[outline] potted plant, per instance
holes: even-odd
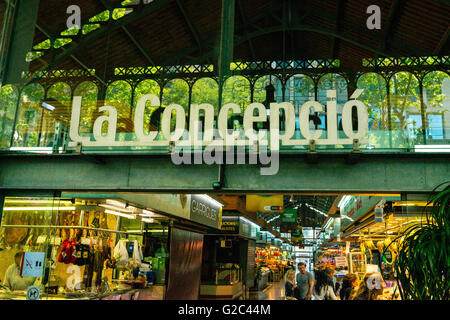
[[[402,299],[423,300],[449,300],[450,296],[450,191],[449,181],[435,188],[432,193],[432,199],[427,203],[426,218],[425,222],[413,225],[407,228],[397,239],[401,239],[396,258],[394,262],[394,267],[400,293]],[[434,193],[438,188],[448,183],[446,188],[437,194]]]

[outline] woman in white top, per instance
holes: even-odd
[[[326,273],[320,270],[319,270],[314,273],[315,274],[315,278],[316,280],[314,285],[313,292],[312,300],[337,300],[337,298],[334,293],[332,286],[328,284],[328,277]]]

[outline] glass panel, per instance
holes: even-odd
[[[357,84],[357,88],[364,90],[358,99],[360,101],[364,103],[367,108],[369,121],[369,130],[368,135],[369,143],[366,149],[385,148],[389,148],[388,117],[387,90],[386,82],[382,76],[375,73],[367,73],[358,78]],[[339,118],[337,122],[341,123]]]
[[[388,131],[390,128],[391,136],[389,143],[390,148],[403,148],[412,147],[416,144],[422,144],[424,143],[421,129],[415,129],[413,123],[413,119],[408,117],[408,114],[413,113],[417,114],[421,112],[419,92],[419,83],[417,79],[412,73],[406,72],[399,72],[392,76],[390,80],[390,112],[391,110],[390,120],[388,117]]]
[[[58,210],[68,210],[73,209],[71,202],[62,201],[58,198],[28,198],[6,197],[4,204],[0,232],[0,278],[0,297],[4,299],[25,299],[28,287],[33,286],[40,287],[41,299],[46,295],[44,286],[48,284],[50,271],[54,265],[57,250],[54,244],[60,241],[52,233],[52,228],[55,224]],[[36,252],[38,257],[29,255]]]
[[[74,96],[82,96],[80,122],[79,131],[80,135],[91,135],[96,117],[98,114],[97,110],[98,106],[98,101],[97,103],[98,95],[98,89],[96,85],[92,82],[86,81],[78,85],[74,91]]]
[[[21,97],[17,121],[15,129],[13,145],[15,147],[38,147],[38,138],[42,121],[42,117],[43,107],[40,105],[44,97],[44,88],[38,84],[31,84],[26,86],[22,92]]]
[[[0,88],[0,149],[9,149],[11,142],[11,136],[13,131],[14,121],[19,95],[17,88],[11,85],[7,85]]]
[[[119,140],[125,140],[125,135],[119,133],[130,133],[134,132],[133,120],[133,116],[131,104],[132,89],[129,83],[125,81],[116,81],[109,85],[106,91],[105,101],[105,105],[114,106],[117,111],[117,132],[119,136]],[[106,132],[108,123],[104,123],[102,128],[102,132]]]
[[[263,76],[258,79],[255,83],[254,90],[254,102],[261,103],[265,102],[266,98],[266,87],[270,84],[274,85],[275,90],[274,95],[275,101],[279,103],[283,102],[282,85],[281,81],[277,77]],[[288,90],[285,90],[285,97],[288,97]]]
[[[41,299],[67,299],[110,298],[144,286],[148,283],[164,285],[165,281],[165,272],[168,261],[168,229],[160,224],[160,219],[167,220],[163,216],[155,218],[153,222],[144,224],[148,232],[144,234],[141,227],[142,223],[138,217],[139,209],[119,201],[107,199],[77,199],[22,197],[6,197],[0,227],[0,299],[25,299],[27,289],[30,285],[41,287]],[[42,252],[42,272],[32,277],[20,276],[22,261],[22,252],[38,252]],[[161,291],[162,287],[150,289]]]
[[[56,127],[57,124],[66,128],[70,128],[71,106],[71,99],[72,92],[70,86],[65,83],[60,82],[51,86],[48,91],[46,99],[42,104],[42,123],[38,135],[40,137],[39,146],[48,147],[52,147],[53,145]]]
[[[217,81],[211,78],[203,78],[196,81],[193,86],[192,91],[192,104],[198,104],[207,103],[213,105],[215,112],[215,116],[217,116],[219,111],[218,105],[219,91],[218,85]]]
[[[153,94],[160,97],[161,89],[157,82],[153,80],[145,80],[140,82],[135,89],[133,105],[133,109],[135,108],[140,98],[144,95],[149,94]],[[144,131],[147,135],[150,131],[158,129],[155,122],[151,127],[151,118],[154,112],[158,107],[154,106],[150,106],[150,102],[147,100],[144,115]]]
[[[450,139],[450,76],[444,72],[437,71],[431,72],[426,75],[423,80],[423,98],[424,108],[427,114],[427,139],[428,139],[427,143],[433,143],[448,144],[448,140]]]
[[[222,105],[229,103],[235,103],[241,106],[241,110],[245,111],[246,106],[251,103],[251,94],[250,83],[248,79],[242,76],[232,76],[226,80],[223,87],[222,98]]]
[[[167,106],[171,104],[178,104],[182,106],[185,110],[187,115],[189,111],[189,87],[185,80],[179,79],[175,79],[170,81],[164,86],[162,103],[163,107]]]

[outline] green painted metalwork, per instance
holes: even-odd
[[[49,191],[53,190],[109,192],[142,192],[149,191],[198,193],[202,192],[221,193],[228,192],[271,193],[288,193],[303,192],[330,193],[375,192],[379,193],[394,192],[421,193],[427,192],[437,185],[450,178],[450,163],[448,155],[428,154],[425,159],[422,154],[363,154],[355,164],[349,164],[349,153],[335,154],[318,154],[318,163],[309,163],[306,155],[280,155],[280,171],[275,176],[260,176],[260,165],[225,165],[224,182],[221,189],[214,189],[212,185],[217,179],[217,165],[174,165],[169,156],[130,156],[106,155],[102,156],[103,164],[94,162],[85,156],[69,155],[44,155],[0,156],[0,193],[10,190],[36,190]]]
[[[235,6],[235,0],[222,0],[221,30],[220,41],[218,67],[219,80],[230,74],[230,64],[233,60],[234,40],[234,28]]]
[[[22,72],[28,70],[28,63],[26,60],[26,54],[31,51],[39,5],[39,0],[29,0],[27,1],[18,1],[15,6],[13,24],[10,35],[11,39],[7,51],[6,61],[4,65],[4,71],[2,77],[2,83],[20,83],[23,81],[22,76]]]
[[[11,0],[6,3],[6,7],[1,34],[0,42],[0,78],[1,83],[4,83],[5,70],[8,54],[12,29],[14,20],[14,11],[16,4],[17,0]]]

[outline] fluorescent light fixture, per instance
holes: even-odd
[[[221,207],[225,206],[219,202],[211,197],[205,194],[201,195],[197,195],[202,198],[206,201],[209,201]]]
[[[144,218],[142,218],[141,221],[148,223],[153,223],[154,221],[154,219]]]
[[[355,220],[347,216],[343,216],[342,218],[347,219],[353,222]]]
[[[10,147],[9,150],[12,151],[18,151],[33,152],[43,154],[49,154],[53,153],[52,148],[53,147]],[[60,152],[62,151],[62,147],[59,147],[58,151]]]
[[[67,211],[72,211],[76,209],[76,208],[72,206],[73,207],[6,207],[2,209],[5,211],[46,211],[50,210]]]
[[[128,213],[133,213],[133,210],[131,210],[127,208],[126,209],[124,208],[118,208],[118,207],[106,204],[99,204],[98,206],[112,210],[124,211]]]
[[[153,212],[145,209],[143,209],[142,212],[143,213],[138,215],[145,216],[153,216],[157,214]]]
[[[239,218],[248,223],[258,228],[260,228],[260,226],[253,222],[249,220],[244,217],[240,216]]]
[[[325,213],[315,208],[308,204],[305,204],[307,207],[316,212],[327,217],[329,216]]]
[[[105,212],[111,214],[119,216],[124,217],[131,219],[135,219],[137,218],[133,215],[126,214],[110,210],[105,210]]]
[[[275,216],[277,217],[272,218],[267,221],[267,223],[269,223],[281,217],[279,216]]]
[[[45,102],[42,103],[42,107],[43,107],[51,111],[54,111],[55,109],[55,107]]]
[[[327,222],[325,226],[324,225],[324,229],[327,229],[330,225],[333,220],[334,219],[330,217]]]
[[[62,204],[67,203],[67,204],[71,203],[71,201],[67,201],[51,200],[34,200],[12,199],[5,199],[5,203],[29,203],[27,204],[39,203],[41,204],[46,203],[50,204],[54,203],[58,203]]]
[[[351,200],[352,196],[348,195],[344,195],[338,205],[338,206],[340,209],[344,207],[345,207],[346,204]]]
[[[106,201],[107,204],[117,206],[125,209],[126,208],[126,204],[122,202],[114,200],[108,199]]]
[[[450,153],[450,145],[416,145],[415,148],[415,152],[424,153],[428,152],[445,153]]]

